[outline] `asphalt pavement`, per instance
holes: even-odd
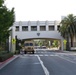
[[[70,52],[60,52],[56,51],[42,50],[38,50],[34,53],[36,54],[30,54],[30,53],[22,55],[18,55],[18,58],[17,58],[11,62],[1,69],[0,70],[0,75],[76,75],[76,53],[72,52],[74,53]]]

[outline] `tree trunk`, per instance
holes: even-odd
[[[73,34],[71,37],[71,47],[73,47]]]
[[[66,49],[68,51],[70,51],[69,40],[69,34],[67,34],[67,38]]]

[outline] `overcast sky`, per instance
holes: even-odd
[[[61,16],[65,16],[72,13],[72,14],[76,15],[76,0],[6,0],[5,5],[6,3],[6,5],[10,10],[13,6],[15,9],[16,22],[17,21],[26,21],[30,20],[31,21],[35,21],[40,20],[41,21],[50,20],[48,21],[55,20],[60,20],[61,18]]]

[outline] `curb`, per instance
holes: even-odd
[[[3,62],[0,63],[0,70],[6,66],[8,64],[17,58],[19,57],[16,55],[14,55],[14,56],[8,59]]]

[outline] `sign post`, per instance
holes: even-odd
[[[12,38],[12,51],[15,52],[15,51],[16,39],[14,38]]]
[[[14,44],[16,43],[16,39],[13,38],[12,41],[13,45]]]

